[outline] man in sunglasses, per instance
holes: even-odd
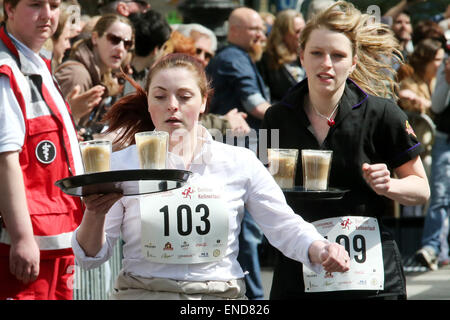
[[[73,299],[73,287],[74,256],[71,247],[71,234],[80,223],[83,213],[80,199],[66,195],[54,185],[55,181],[84,172],[76,133],[69,110],[50,72],[50,60],[43,57],[41,49],[46,40],[52,36],[58,24],[61,0],[3,0],[6,23],[0,27],[0,99],[2,103],[0,110],[0,221],[0,300],[11,299],[42,300]]]
[[[134,13],[142,13],[151,9],[151,5],[149,0],[138,0],[140,1],[124,0],[119,1],[113,0],[98,0],[98,7],[100,14],[112,13],[116,13],[127,17]]]

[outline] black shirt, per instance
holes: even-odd
[[[377,97],[367,94],[352,81],[348,79],[335,119],[335,125],[331,127],[321,146],[312,132],[312,127],[303,106],[308,89],[307,78],[290,90],[284,99],[267,110],[262,125],[262,129],[279,129],[279,148],[288,148],[299,149],[299,160],[297,164],[295,184],[300,187],[303,183],[301,157],[301,149],[324,149],[333,150],[332,164],[330,174],[329,186],[349,191],[341,200],[330,200],[310,201],[287,198],[288,204],[307,221],[314,221],[330,217],[337,217],[345,215],[378,217],[380,224],[385,276],[384,291],[342,291],[327,293],[305,294],[300,264],[283,256],[275,269],[271,299],[320,297],[343,298],[374,297],[389,295],[406,296],[406,285],[401,263],[401,256],[391,234],[382,226],[382,218],[392,207],[392,201],[375,193],[364,180],[362,172],[362,165],[365,161],[370,164],[385,163],[390,171],[415,158],[423,151],[423,147],[419,142],[409,124],[406,114],[391,100]],[[276,147],[276,141],[269,140],[269,146]],[[269,139],[272,135],[269,131],[267,135]]]
[[[423,151],[423,147],[417,139],[408,123],[408,118],[400,108],[391,100],[372,96],[366,93],[350,80],[348,80],[335,118],[335,125],[331,127],[322,145],[317,140],[312,132],[312,128],[303,107],[303,102],[308,90],[307,78],[292,88],[283,101],[274,105],[267,110],[262,125],[262,129],[279,129],[279,147],[299,149],[299,160],[297,164],[295,184],[299,186],[303,185],[301,158],[301,149],[324,149],[333,150],[332,164],[330,174],[329,186],[349,191],[342,200],[335,204],[348,214],[351,209],[355,210],[354,215],[383,216],[386,199],[377,195],[365,182],[361,169],[364,162],[371,164],[380,163],[385,163],[391,171],[419,155]],[[269,140],[269,148],[274,142]],[[272,134],[268,133],[268,139]]]

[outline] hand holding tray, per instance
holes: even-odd
[[[99,172],[70,177],[56,181],[55,185],[61,189],[65,193],[74,196],[86,196],[92,194],[101,194],[117,192],[121,193],[125,196],[146,194],[166,191],[182,187],[186,182],[192,173],[190,171],[169,169],[138,169],[134,170],[123,170]]]

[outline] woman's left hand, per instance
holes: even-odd
[[[385,164],[381,163],[370,165],[367,162],[362,165],[363,176],[368,185],[379,195],[385,195],[389,191],[391,179],[390,172]]]

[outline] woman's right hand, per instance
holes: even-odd
[[[110,193],[106,194],[95,194],[84,197],[83,198],[86,208],[85,214],[88,214],[94,216],[100,217],[104,217],[116,201],[117,202],[123,195],[120,193]]]

